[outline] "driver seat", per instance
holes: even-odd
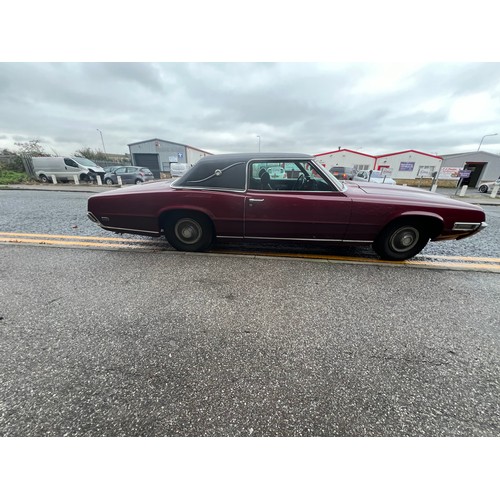
[[[261,176],[261,189],[264,190],[271,190],[273,189],[271,185],[270,184],[270,175],[266,170]]]

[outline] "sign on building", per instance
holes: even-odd
[[[416,162],[401,162],[399,167],[399,171],[409,171],[409,172],[413,171],[415,163]]]

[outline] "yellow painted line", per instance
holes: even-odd
[[[436,267],[454,268],[461,269],[486,269],[500,272],[500,265],[491,264],[473,263],[469,264],[465,263],[447,262],[434,262],[412,261],[404,262],[396,262],[396,264],[401,264],[409,266]]]
[[[93,247],[106,247],[113,248],[122,247],[136,248],[136,245],[134,245],[123,243],[104,243],[92,242],[70,241],[48,240],[29,238],[0,238],[0,242],[9,243],[34,243],[42,245],[61,245],[70,246]]]
[[[500,266],[493,263],[500,262],[500,258],[480,257],[469,257],[434,255],[416,257],[420,260],[402,261],[392,261],[361,257],[281,252],[243,251],[218,249],[210,253],[254,256],[277,257],[308,259],[357,263],[375,264],[410,267],[419,267],[468,270],[486,270],[500,273]],[[0,242],[7,243],[49,245],[57,245],[70,247],[105,248],[139,248],[141,243],[148,245],[157,241],[106,237],[59,235],[32,233],[12,233],[0,232]],[[435,262],[431,259],[443,260],[443,262]],[[101,241],[109,241],[113,243],[105,243]]]
[[[491,262],[500,262],[500,258],[480,257],[467,257],[453,256],[431,255],[421,255],[416,257],[433,259],[452,260],[474,261]]]
[[[61,239],[70,239],[96,241],[115,241],[147,243],[157,243],[154,241],[134,239],[128,239],[116,237],[100,237],[92,236],[62,235],[58,235],[38,233],[20,233],[0,232],[0,236],[13,237],[34,237],[38,238]]]
[[[346,262],[378,264],[406,267],[421,267],[450,268],[468,270],[478,269],[500,272],[500,265],[490,264],[484,264],[480,262],[473,263],[443,262],[421,261],[397,261],[381,260],[373,258],[337,256],[310,254],[271,252],[243,252],[228,250],[223,250],[214,253],[232,254],[239,255],[250,255],[272,257],[298,258]],[[481,261],[482,259],[476,259]]]

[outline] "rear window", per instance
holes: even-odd
[[[151,171],[149,169],[145,168],[141,168],[141,171],[147,175],[153,175]]]

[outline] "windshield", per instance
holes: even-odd
[[[346,188],[345,184],[337,179],[334,175],[325,168],[320,165],[320,164],[313,160],[312,162],[318,170],[322,172],[323,175],[329,179],[332,184],[340,191],[344,191]]]
[[[81,157],[72,157],[73,160],[82,165],[87,166],[97,166],[94,162],[85,158]]]

